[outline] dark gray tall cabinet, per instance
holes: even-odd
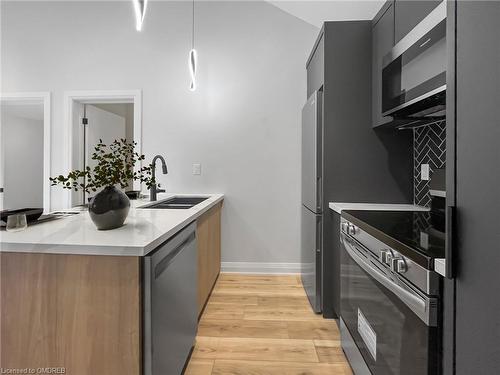
[[[441,0],[394,0],[394,15],[395,13],[394,25],[395,43],[399,42],[404,37],[422,20],[438,5],[443,1]]]
[[[447,150],[446,171],[448,246],[447,263],[452,265],[452,278],[443,279],[443,375],[485,375],[500,374],[500,299],[497,291],[500,284],[500,225],[497,217],[500,211],[500,123],[498,111],[500,103],[500,1],[466,1],[448,0],[447,25],[447,46],[448,50],[446,115],[447,131]],[[431,11],[438,5],[439,1],[388,0],[373,21],[372,126],[384,125],[392,119],[380,116],[381,89],[380,74],[383,55]]]
[[[307,64],[307,91],[308,97],[316,90],[323,91],[323,214],[323,313],[325,317],[338,317],[340,302],[340,252],[338,218],[328,207],[328,202],[362,202],[405,203],[412,202],[412,132],[395,132],[391,130],[371,129],[371,80],[372,70],[371,63],[372,25],[371,21],[345,21],[324,23]]]
[[[455,279],[447,284],[451,290],[454,285],[455,313],[448,311],[445,320],[455,325],[455,347],[445,347],[445,374],[467,375],[472,374],[483,375],[500,374],[500,300],[498,290],[500,283],[500,226],[498,218],[500,210],[500,123],[498,111],[500,103],[500,1],[449,1],[448,22],[453,22],[452,38],[455,58],[450,67],[453,71],[453,81],[447,90],[447,113],[448,137],[453,137],[453,146],[447,163],[455,168],[448,168],[447,185],[453,187],[449,202],[456,207],[456,221],[453,252],[455,271]]]

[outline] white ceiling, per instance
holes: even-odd
[[[361,20],[371,20],[386,1],[382,0],[332,0],[328,1],[306,0],[301,1],[270,1],[268,2],[288,13],[308,23],[320,28],[324,21]]]
[[[361,20],[371,20],[386,1],[384,0],[291,0],[267,0],[267,2],[300,19],[319,28],[321,27],[324,21]],[[179,1],[192,3],[192,0],[149,0],[152,1]],[[232,1],[236,2],[243,1],[263,1],[261,0],[221,0],[223,1]],[[221,1],[220,0],[194,0],[200,2]],[[111,1],[131,2],[131,0],[106,0]],[[58,0],[61,1],[82,1],[80,0]],[[27,1],[25,0],[9,0],[12,1]],[[47,0],[37,0],[41,2]],[[96,2],[101,0],[92,0]]]

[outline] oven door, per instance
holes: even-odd
[[[379,262],[372,253],[346,234],[341,232],[342,251],[341,256],[341,323],[348,331],[350,340],[354,342],[357,358],[365,363],[353,363],[343,340],[342,344],[354,369],[361,368],[368,369],[358,373],[370,373],[374,375],[414,375],[439,374],[440,369],[439,360],[439,336],[437,327],[432,327],[425,323],[418,309],[421,308],[418,301],[422,296],[411,296],[411,292],[405,295],[399,288],[394,288],[395,278],[387,268]],[[435,306],[435,299],[424,300],[424,310]]]

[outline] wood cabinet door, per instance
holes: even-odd
[[[391,4],[373,28],[372,33],[372,126],[375,127],[392,121],[392,117],[387,116],[385,117],[382,116],[382,65],[383,57],[388,53],[389,53],[394,45],[394,6]]]
[[[57,255],[44,254],[0,253],[1,271],[1,306],[0,367],[18,369],[24,368],[55,367],[61,367],[62,363],[57,356],[56,339],[57,335],[56,330],[57,302],[56,295],[57,283],[56,274],[57,268],[56,263]]]
[[[404,37],[420,22],[443,0],[431,0],[421,1],[396,0],[394,5],[395,9],[395,43],[399,42]]]
[[[197,237],[198,259],[198,313],[200,314],[204,306],[210,292],[209,279],[209,269],[208,264],[210,260],[209,247],[209,218],[207,214],[200,217],[197,221]]]
[[[141,347],[141,274],[139,257],[111,256],[60,255],[57,259],[57,278],[63,287],[57,288],[57,346],[58,358],[69,374],[139,375],[141,371],[142,354]]]
[[[220,229],[221,214],[220,205],[213,210],[210,216],[209,225],[210,237],[210,260],[209,264],[210,272],[210,284],[212,285],[215,283],[220,272],[221,262],[221,227]]]
[[[21,253],[1,253],[1,344],[0,367],[21,369],[64,368],[66,374],[84,375],[89,374],[124,375],[141,375],[141,345],[140,262],[138,257],[66,255]]]
[[[200,217],[197,221],[197,235],[198,257],[198,309],[199,315],[202,311],[220,272],[221,260],[221,229],[220,225],[221,215],[221,203],[211,209]]]

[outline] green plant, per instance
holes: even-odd
[[[98,163],[92,170],[88,165],[85,170],[76,170],[72,171],[66,176],[61,175],[49,178],[52,186],[60,185],[64,188],[76,191],[94,192],[103,187],[109,187],[119,185],[122,189],[127,187],[130,180],[138,180],[142,183],[145,183],[148,189],[156,182],[152,174],[153,170],[152,164],[141,167],[138,171],[133,171],[136,164],[145,159],[145,155],[139,155],[135,150],[136,142],[128,142],[125,139],[115,140],[108,146],[100,140],[93,153],[91,159]]]

